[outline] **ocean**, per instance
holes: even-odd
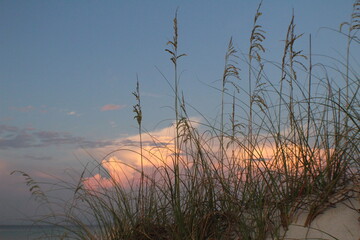
[[[60,239],[59,236],[62,236],[64,240],[70,238],[66,238],[66,235],[63,229],[59,227],[53,226],[44,226],[24,225],[0,225],[0,240],[32,240],[39,239],[39,237],[43,237],[41,239],[47,240],[56,239]],[[53,236],[58,236],[56,237]]]

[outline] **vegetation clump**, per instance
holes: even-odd
[[[347,50],[345,63],[335,60],[340,69],[331,68],[319,63],[313,64],[310,35],[308,55],[295,48],[297,40],[306,36],[296,33],[294,15],[290,20],[285,37],[282,60],[277,63],[264,60],[266,32],[261,24],[261,3],[255,14],[247,53],[240,55],[240,50],[236,49],[231,38],[225,56],[224,72],[219,90],[221,97],[221,111],[218,122],[212,123],[206,119],[197,121],[190,118],[187,109],[188,105],[181,91],[178,71],[180,60],[186,60],[185,55],[178,52],[178,19],[176,14],[173,23],[174,35],[167,48],[174,70],[174,107],[175,117],[172,128],[175,135],[171,142],[164,143],[151,136],[153,143],[151,148],[146,147],[143,142],[142,116],[140,96],[141,89],[138,82],[134,94],[136,101],[134,108],[135,118],[139,127],[139,150],[135,153],[141,161],[141,169],[136,169],[124,162],[118,161],[116,166],[131,168],[137,177],[128,176],[122,181],[100,162],[95,169],[100,171],[109,181],[111,185],[100,182],[89,188],[86,175],[93,173],[94,169],[86,168],[75,186],[67,185],[67,189],[73,191],[73,198],[63,206],[61,214],[57,213],[42,218],[41,222],[55,222],[69,231],[74,239],[104,239],[108,240],[135,239],[282,239],[286,230],[301,210],[308,210],[305,226],[309,226],[316,217],[336,202],[348,198],[353,184],[358,184],[360,165],[360,102],[359,96],[360,82],[359,75],[351,65],[350,56],[352,47],[358,47],[359,40],[356,35],[360,27],[360,0],[355,0],[350,21],[342,24],[339,31],[347,37]],[[43,192],[28,175],[24,175],[33,194],[44,198]],[[266,68],[278,68],[281,75],[268,77]],[[131,150],[122,148],[108,154],[103,160],[110,161],[117,152]],[[247,89],[238,83],[247,78]],[[238,93],[248,96],[245,101]]]

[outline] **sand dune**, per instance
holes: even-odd
[[[308,215],[307,211],[300,212],[295,222],[291,226],[290,224],[288,231],[284,235],[284,239],[290,240],[301,239],[324,239],[331,240],[335,239],[344,240],[360,240],[360,201],[359,194],[352,191],[352,196],[333,205],[328,207],[325,211],[317,216],[311,223],[310,227],[303,227]]]

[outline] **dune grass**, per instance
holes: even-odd
[[[139,149],[136,153],[141,161],[141,168],[133,170],[139,174],[134,180],[129,176],[128,182],[120,182],[116,176],[101,165],[102,158],[94,168],[86,166],[76,185],[63,182],[60,186],[72,192],[71,200],[62,203],[60,212],[47,215],[39,220],[43,223],[49,222],[63,226],[74,239],[105,239],[109,240],[136,239],[280,239],[298,212],[304,209],[309,211],[305,225],[309,226],[314,219],[334,203],[334,195],[338,201],[348,198],[349,186],[358,182],[360,166],[360,109],[359,94],[360,84],[359,75],[350,62],[351,49],[358,46],[359,41],[356,34],[359,29],[360,13],[360,1],[356,0],[353,7],[354,11],[349,22],[341,24],[339,33],[346,34],[347,40],[346,62],[334,61],[338,69],[320,63],[312,64],[311,35],[309,39],[309,50],[307,56],[296,48],[296,41],[307,36],[296,33],[294,16],[290,19],[285,38],[282,59],[277,63],[265,61],[262,56],[265,51],[266,32],[261,24],[261,3],[256,11],[249,41],[250,45],[246,54],[235,48],[231,37],[225,57],[224,71],[219,93],[221,97],[221,114],[219,122],[212,124],[205,117],[200,123],[191,119],[187,110],[188,104],[181,93],[178,71],[181,62],[186,60],[185,54],[178,53],[178,19],[176,14],[173,21],[174,35],[167,48],[174,70],[173,84],[175,117],[173,122],[174,138],[172,143],[165,145],[153,136],[153,149],[143,147],[142,136],[148,133],[142,131],[141,85],[136,84],[134,112],[139,131]],[[48,199],[37,183],[26,173],[21,172],[25,178],[32,194],[42,199],[49,205],[56,203]],[[92,175],[97,171],[110,180],[112,186],[104,185],[99,181],[96,187],[87,187],[85,176]],[[270,77],[266,75],[266,68],[276,68],[282,74]],[[108,154],[104,159],[108,159],[118,151],[134,151],[123,148]],[[248,89],[243,89],[239,82],[248,79]],[[160,149],[164,149],[169,153],[162,156],[156,153]],[[151,171],[143,169],[145,164],[153,166]],[[247,101],[239,97],[240,93],[247,96]],[[123,162],[123,167],[134,168]],[[331,73],[337,73],[335,80]]]

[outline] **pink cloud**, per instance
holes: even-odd
[[[108,105],[103,105],[105,106],[101,107],[101,111],[106,111],[117,110],[121,109],[125,107],[125,105],[120,105],[110,104],[106,104]]]
[[[98,173],[91,177],[84,179],[84,183],[87,189],[92,190],[97,190],[106,188],[110,188],[114,186],[114,184],[121,184],[124,186],[128,186],[130,181],[134,178],[136,174],[139,175],[135,169],[135,167],[130,166],[119,160],[116,156],[113,156],[108,159],[102,160],[101,164],[104,169],[108,173],[109,177],[104,177]]]
[[[145,175],[150,176],[154,175],[155,171],[159,171],[160,167],[165,166],[171,167],[173,163],[173,159],[174,147],[173,142],[175,131],[174,125],[157,130],[142,135],[143,147],[142,154],[143,158],[141,158],[139,150],[139,135],[134,135],[118,139],[114,141],[123,144],[124,148],[118,151],[113,151],[114,147],[118,148],[118,144],[111,146],[97,148],[97,152],[113,152],[110,157],[102,160],[100,164],[106,174],[98,173],[83,179],[86,189],[99,191],[98,190],[111,188],[116,184],[120,184],[124,187],[130,187],[131,183],[136,183],[140,178],[140,173],[141,167],[143,164]],[[184,156],[183,163],[187,162]],[[197,127],[196,122],[192,126]]]

